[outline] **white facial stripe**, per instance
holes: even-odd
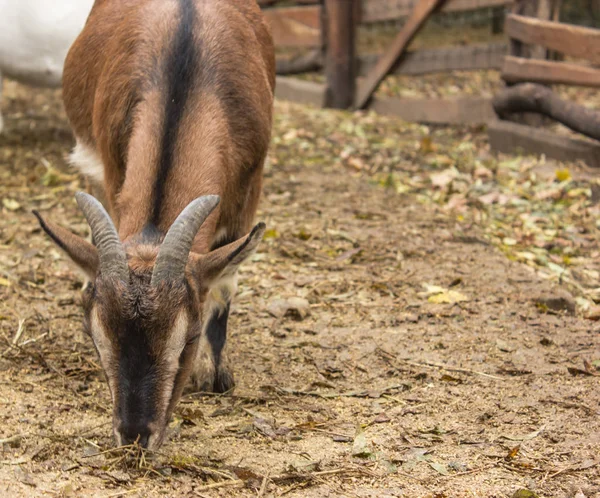
[[[117,385],[117,377],[114,372],[116,364],[111,343],[100,319],[98,308],[95,306],[91,313],[91,334],[95,345],[99,353],[102,365],[106,373],[112,397],[114,403],[114,396],[116,392]]]
[[[179,366],[179,359],[187,341],[187,336],[189,321],[186,310],[181,310],[177,317],[173,326],[168,335],[168,341],[165,347],[164,355],[162,361],[165,368],[165,376],[161,386],[162,394],[161,399],[163,410],[166,411],[172,395],[175,379]]]
[[[169,367],[169,370],[178,368],[179,362],[179,358],[187,341],[188,319],[187,314],[185,310],[181,310],[177,317],[173,326],[168,336],[168,341],[165,350],[165,356],[162,358]]]

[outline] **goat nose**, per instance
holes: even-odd
[[[150,435],[150,430],[146,426],[126,425],[122,425],[119,431],[121,437],[121,441],[123,445],[128,445],[132,444],[136,442],[144,448],[147,448]]]

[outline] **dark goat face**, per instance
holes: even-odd
[[[119,240],[115,227],[100,203],[90,196],[79,193],[77,199],[91,227],[95,246],[35,213],[42,227],[50,236],[88,276],[90,283],[84,292],[84,328],[91,337],[99,354],[113,400],[113,428],[118,445],[137,443],[154,450],[162,444],[169,419],[189,378],[202,334],[203,311],[206,299],[213,289],[219,289],[234,280],[238,266],[255,251],[264,233],[264,224],[259,224],[246,237],[206,254],[190,253],[193,240],[203,222],[218,203],[218,196],[206,196],[193,201],[180,215],[166,234],[161,245],[128,245],[127,252]]]
[[[143,446],[153,449],[158,448],[164,439],[166,425],[188,379],[201,331],[201,317],[202,301],[188,285],[164,285],[157,289],[150,286],[150,274],[137,275],[132,271],[129,285],[100,278],[86,289],[83,300],[85,315],[84,325],[86,332],[90,335],[99,354],[109,386],[113,402],[113,429],[117,443],[121,445],[131,444],[136,441]]]

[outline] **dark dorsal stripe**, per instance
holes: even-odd
[[[194,39],[194,26],[196,19],[194,0],[178,0],[180,9],[180,19],[170,52],[164,64],[164,74],[166,82],[166,86],[164,106],[163,131],[156,181],[154,189],[153,209],[150,221],[155,225],[159,224],[161,211],[164,199],[166,182],[173,163],[178,134],[186,107],[186,103],[193,88],[196,73],[199,50]]]

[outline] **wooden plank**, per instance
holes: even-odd
[[[324,107],[325,103],[325,85],[321,83],[306,81],[291,77],[277,76],[276,83],[275,96],[277,99],[293,101],[297,103],[313,105],[319,107]]]
[[[585,162],[591,167],[600,167],[600,144],[596,142],[576,139],[564,136],[542,128],[532,127],[507,121],[493,120],[488,124],[488,135],[492,150],[505,153],[536,154],[543,154],[547,157],[561,161],[572,162],[580,160]]]
[[[441,124],[484,124],[496,117],[490,98],[429,99],[395,98],[384,98],[374,97],[369,108],[382,115],[393,115],[410,122]]]
[[[545,21],[519,15],[511,14],[507,18],[505,29],[508,36],[524,43],[539,45],[565,54],[574,57],[587,60],[600,65],[600,30],[550,21]]]
[[[362,0],[360,12],[360,22],[365,24],[400,19],[410,16],[414,6],[414,0]],[[446,4],[441,8],[441,12],[456,12],[507,6],[512,4],[514,0],[447,0]]]
[[[345,109],[352,107],[354,102],[356,85],[356,61],[355,48],[356,16],[357,12],[355,0],[325,0],[326,24],[326,35],[327,41],[325,59],[325,71],[327,84],[326,97],[326,107]]]
[[[437,49],[428,49],[406,52],[401,61],[393,70],[393,74],[406,75],[418,75],[459,70],[501,69],[509,46],[505,43],[498,44],[484,44],[456,47],[449,47]],[[358,75],[365,75],[374,67],[378,59],[379,55],[368,55],[359,58],[358,67]]]
[[[267,9],[263,11],[265,17],[271,28],[272,33],[276,46],[317,47],[322,46],[321,25],[322,6],[307,6],[305,7],[291,7],[271,9]]]
[[[444,124],[484,124],[496,118],[491,103],[491,99],[483,98],[433,99],[382,98],[374,97],[370,109],[381,114],[395,116],[407,121],[416,122]],[[292,77],[277,76],[275,97],[278,99],[324,107],[326,88],[324,84],[300,80]]]
[[[359,109],[364,107],[382,80],[389,72],[423,25],[436,8],[442,4],[445,0],[420,0],[414,9],[410,17],[399,33],[386,53],[380,59],[370,74],[359,88],[355,107]]]
[[[580,65],[568,63],[542,60],[525,59],[511,56],[506,56],[502,70],[502,76],[505,81],[512,83],[528,81],[532,82],[548,84],[562,84],[593,87],[600,87],[600,70]]]
[[[508,47],[504,42],[497,44],[485,44],[435,49],[428,49],[406,52],[401,61],[393,70],[392,74],[405,75],[418,75],[459,70],[466,71],[492,69],[500,70],[503,66]],[[296,74],[321,70],[324,64],[322,55],[318,49],[292,59],[277,59],[277,75]],[[379,54],[364,55],[357,58],[357,74],[362,77],[369,73],[376,64],[380,56]]]
[[[512,5],[515,0],[449,0],[447,4],[442,7],[442,12],[458,12],[498,7],[503,6]]]

